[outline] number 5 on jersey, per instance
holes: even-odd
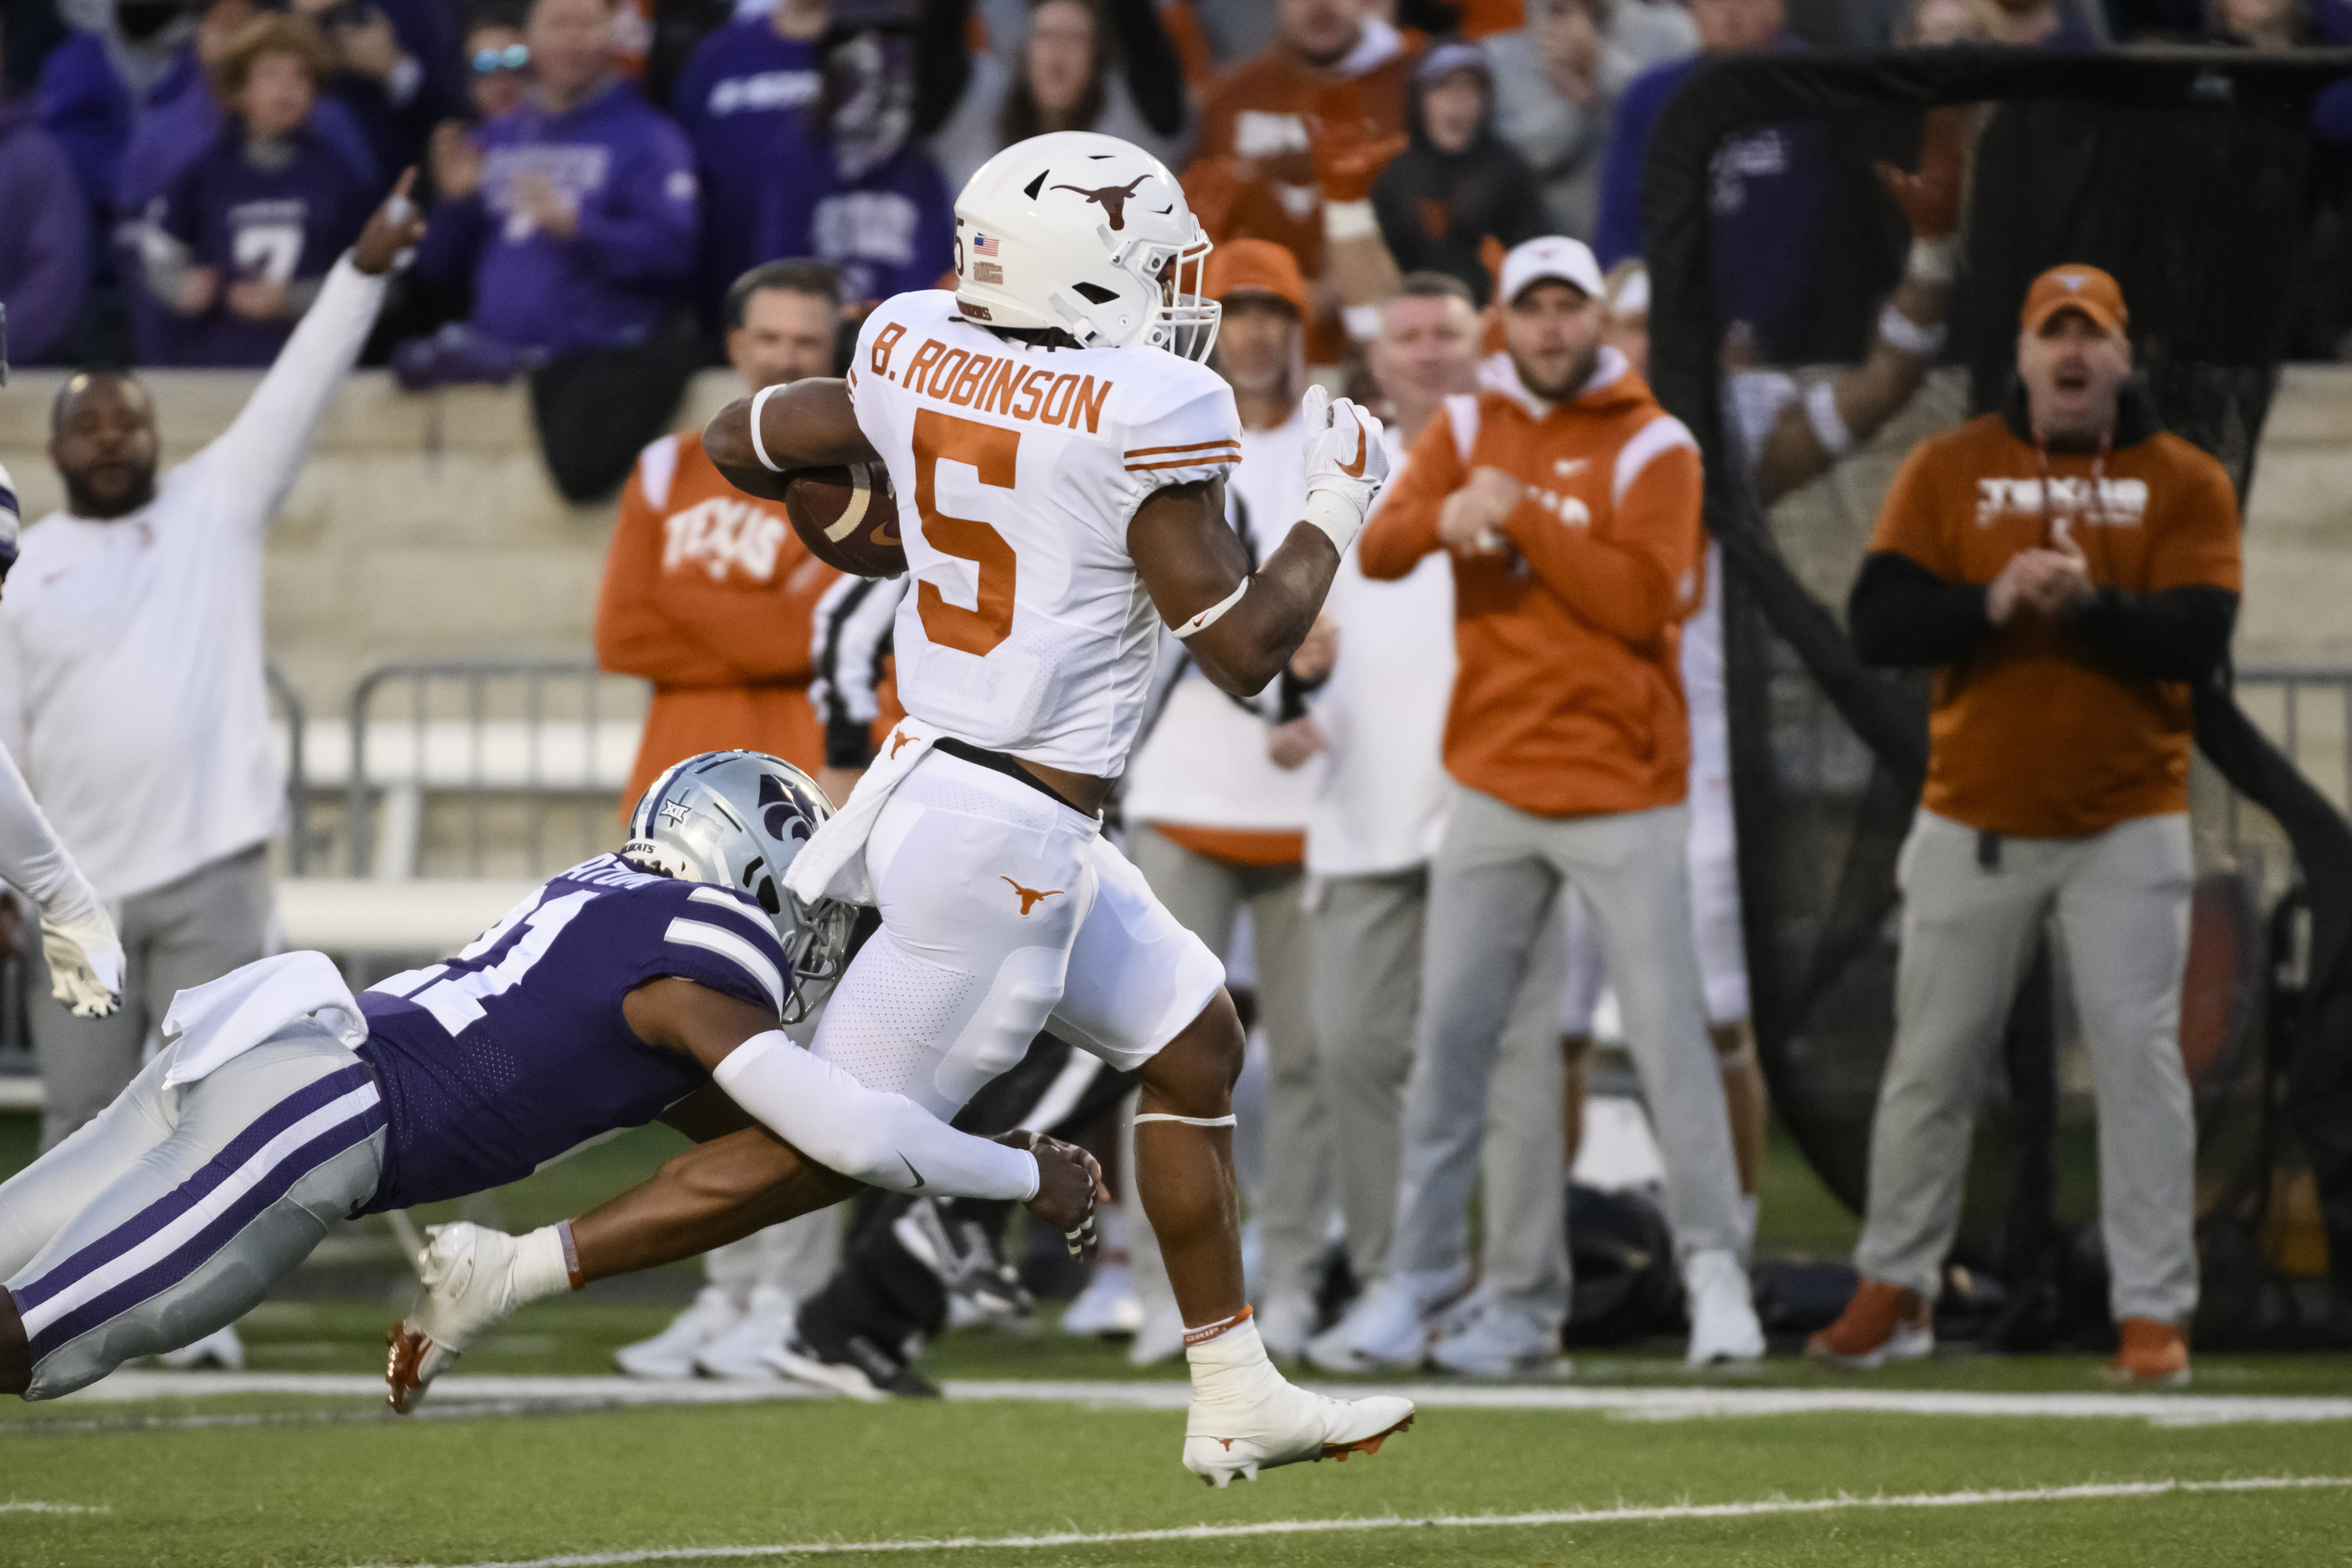
[[[977,568],[976,608],[967,609],[949,602],[934,583],[922,580],[918,589],[918,612],[926,633],[933,643],[984,657],[1010,635],[1013,618],[1017,567],[1014,550],[995,528],[983,521],[944,515],[937,507],[936,467],[942,459],[972,466],[982,485],[1013,489],[1020,432],[924,409],[916,414],[911,443],[917,468],[916,503],[925,538],[942,553],[974,562]]]

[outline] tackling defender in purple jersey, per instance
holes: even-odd
[[[639,807],[630,844],[552,878],[452,960],[397,975],[354,998],[321,955],[283,954],[176,997],[164,1028],[173,1041],[107,1111],[0,1188],[0,1391],[48,1399],[90,1384],[127,1360],[179,1347],[235,1321],[309,1254],[333,1220],[460,1196],[506,1183],[609,1133],[661,1118],[701,1138],[762,1124],[831,1177],[808,1184],[812,1202],[835,1199],[844,1176],[903,1191],[1019,1199],[1064,1229],[1083,1226],[1094,1198],[1094,1172],[1066,1146],[992,1142],[958,1133],[901,1096],[874,1092],[791,1044],[781,1031],[798,981],[838,964],[840,926],[775,891],[782,869],[830,810],[803,774],[772,757],[735,751],[694,758],[664,774]],[[472,1270],[490,1287],[579,1270],[562,1226],[480,1251],[473,1227],[446,1227],[428,1253],[427,1270]],[[457,1352],[428,1320],[395,1331],[394,1357],[413,1395]]]

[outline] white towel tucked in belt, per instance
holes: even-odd
[[[931,748],[936,737],[919,732],[912,721],[900,721],[843,807],[826,821],[793,859],[784,877],[786,888],[805,903],[814,904],[827,898],[871,905],[877,899],[862,852],[884,806],[905,778]]]
[[[196,1082],[301,1018],[313,1016],[348,1048],[356,1049],[370,1032],[360,1006],[336,966],[321,952],[299,951],[260,959],[203,986],[176,992],[161,1029],[166,1041],[177,1039],[180,1052],[163,1080],[166,1087]]]

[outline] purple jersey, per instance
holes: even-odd
[[[361,996],[371,1034],[358,1051],[376,1072],[390,1128],[383,1183],[364,1212],[380,1212],[461,1196],[509,1183],[603,1134],[644,1124],[711,1081],[693,1059],[639,1041],[623,1016],[623,1001],[633,989],[660,977],[681,977],[750,1003],[780,1019],[790,987],[790,966],[768,917],[751,898],[725,888],[644,873],[608,853],[552,878],[452,960],[389,977]]]
[[[289,138],[291,158],[278,168],[259,168],[247,158],[243,122],[231,119],[208,147],[173,181],[160,226],[188,247],[193,263],[217,270],[223,289],[247,279],[293,285],[316,282],[356,239],[366,222],[373,193],[344,154],[306,126]],[[265,368],[273,363],[292,331],[295,321],[247,321],[217,304],[187,326],[187,364]]]

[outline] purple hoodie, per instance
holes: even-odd
[[[79,316],[89,269],[89,242],[87,204],[66,152],[42,129],[30,104],[0,103],[0,213],[12,214],[12,221],[0,225],[0,303],[5,306],[9,357],[17,363],[39,364],[62,352]]]
[[[583,105],[554,115],[530,102],[471,132],[487,155],[481,188],[475,195],[435,206],[417,262],[420,273],[441,281],[474,277],[476,330],[503,342],[559,352],[620,346],[643,340],[657,332],[684,298],[695,267],[700,211],[691,149],[676,125],[644,102],[632,84],[617,80]],[[518,175],[540,172],[578,205],[579,231],[571,240],[555,240],[517,211],[511,192]]]
[[[121,162],[140,118],[188,91],[204,92],[203,77],[191,47],[184,47],[137,99],[110,55],[107,37],[94,32],[76,31],[52,51],[42,66],[38,94],[40,118],[47,131],[63,148],[82,187],[93,217],[102,221],[112,206]]]

